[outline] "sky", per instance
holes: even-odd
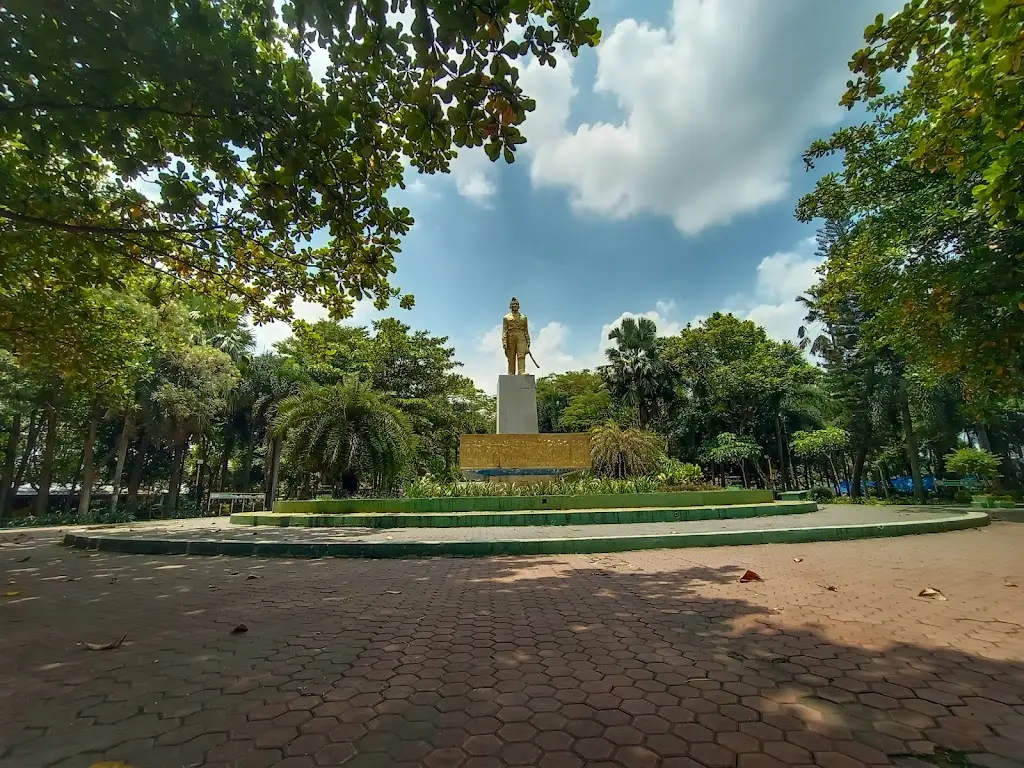
[[[795,298],[816,282],[815,225],[795,221],[795,202],[829,166],[805,172],[801,157],[810,142],[864,116],[837,106],[850,74],[846,62],[863,43],[862,32],[878,12],[897,10],[896,0],[593,0],[590,11],[601,20],[602,42],[574,59],[566,53],[553,69],[528,60],[522,67],[521,86],[538,104],[522,128],[528,140],[515,164],[491,163],[480,148],[463,151],[447,175],[424,176],[411,170],[406,191],[395,190],[393,200],[410,208],[416,222],[404,242],[393,284],[415,295],[416,307],[378,312],[366,301],[346,323],[366,324],[382,316],[395,316],[413,327],[448,337],[465,374],[492,395],[506,366],[500,343],[500,323],[514,295],[528,317],[538,376],[600,365],[609,330],[629,315],[654,319],[662,335],[670,335],[718,310],[759,322],[777,340],[795,339],[804,314]],[[285,323],[256,328],[258,348],[265,351],[289,334]],[[298,304],[295,316],[311,321],[327,315],[318,305]]]

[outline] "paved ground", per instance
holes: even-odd
[[[998,523],[981,530],[884,540],[556,557],[363,561],[152,557],[79,552],[54,546],[55,533],[0,535],[0,628],[0,762],[4,767],[87,766],[102,759],[126,761],[140,768],[302,766],[407,766],[489,768],[519,765],[678,768],[775,768],[786,764],[838,768],[888,764],[895,755],[932,752],[937,746],[973,752],[979,765],[1008,768],[1024,757],[1024,524]],[[126,636],[114,650],[89,651],[82,642],[103,643]],[[924,586],[942,590],[946,602],[916,597]],[[764,582],[738,583],[748,567],[762,574]]]
[[[142,538],[156,536],[178,540],[210,539],[225,540],[314,541],[321,544],[336,541],[380,543],[390,542],[443,541],[447,542],[529,540],[552,538],[607,537],[800,528],[808,528],[913,521],[937,520],[961,515],[967,510],[961,507],[935,508],[850,505],[830,505],[816,512],[743,518],[682,522],[593,525],[375,529],[355,527],[345,528],[281,528],[270,526],[233,526],[226,518],[181,520],[120,526],[97,526],[86,529],[117,537]]]

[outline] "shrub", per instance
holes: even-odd
[[[954,501],[958,503],[969,503],[974,499],[971,493],[965,489],[956,489],[956,491],[954,494]]]
[[[674,458],[664,457],[660,464],[657,478],[658,482],[664,486],[669,488],[692,489],[696,490],[708,487],[708,484],[704,482],[701,468],[697,465],[680,461]]]
[[[654,432],[633,428],[623,428],[614,421],[594,428],[590,432],[591,459],[595,474],[616,478],[650,474],[656,471],[665,454],[664,440]]]
[[[529,484],[469,482],[441,483],[430,478],[421,478],[412,482],[406,487],[405,496],[411,498],[438,498],[500,496],[537,496],[651,493],[661,490],[659,483],[652,477],[618,478],[586,476],[576,478]]]
[[[827,503],[831,502],[835,499],[835,495],[832,489],[824,486],[818,486],[810,489],[810,497],[815,501],[821,503]]]
[[[999,459],[988,450],[966,447],[952,452],[945,456],[946,467],[950,471],[962,476],[975,475],[982,479],[986,486],[991,486],[992,482],[998,477]]]

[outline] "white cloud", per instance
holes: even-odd
[[[659,335],[665,336],[677,334],[682,328],[680,323],[668,319],[661,313],[674,307],[674,302],[659,302],[659,309],[641,313],[624,312],[614,320],[603,325],[599,337],[594,344],[579,343],[566,324],[553,320],[531,334],[531,351],[541,368],[536,369],[528,357],[527,366],[537,377],[600,366],[606,361],[605,352],[613,343],[608,340],[608,333],[628,317],[647,317],[658,325]],[[498,376],[507,373],[507,363],[501,344],[501,324],[488,330],[477,338],[468,354],[457,349],[457,357],[465,363],[460,372],[474,381],[479,388],[492,395],[496,393]]]
[[[526,120],[527,151],[533,153],[532,178],[535,186],[565,186],[575,208],[618,219],[647,211],[670,217],[681,232],[693,234],[783,198],[789,190],[789,175],[812,130],[835,122],[843,114],[836,104],[846,78],[848,54],[858,48],[860,32],[876,10],[855,2],[829,3],[814,0],[675,0],[667,27],[654,27],[629,18],[618,23],[600,44],[594,92],[614,98],[622,115],[621,120],[568,126],[574,89],[572,59],[562,58],[555,70],[528,63],[521,79],[524,90],[538,101],[538,109]]]
[[[490,207],[490,199],[497,191],[496,175],[497,171],[495,164],[486,155],[481,147],[461,148],[458,154],[450,163],[451,175],[459,194],[484,207]]]
[[[725,301],[723,312],[729,312],[741,318],[751,320],[765,328],[769,336],[779,341],[797,341],[797,329],[804,324],[807,308],[796,300],[820,280],[817,271],[823,260],[814,254],[815,238],[811,237],[801,242],[791,251],[780,252],[764,257],[757,266],[755,284],[751,291],[735,295]],[[696,325],[706,318],[699,316],[690,321]]]
[[[274,345],[288,338],[291,334],[290,324],[282,321],[273,321],[253,328],[256,353],[273,352]],[[329,314],[326,308],[318,304],[305,301],[296,301],[293,305],[294,318],[312,323],[327,319]],[[372,300],[364,299],[356,302],[351,316],[342,322],[347,325],[365,325],[380,315],[373,305]]]

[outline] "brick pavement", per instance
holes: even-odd
[[[998,523],[983,530],[886,540],[552,557],[367,561],[151,557],[82,552],[53,546],[56,533],[0,535],[0,565],[6,595],[0,602],[0,762],[5,768],[87,766],[102,759],[124,761],[141,768],[216,767],[407,766],[489,768],[518,765],[689,768],[775,768],[790,764],[842,768],[888,764],[895,755],[927,754],[937,747],[971,752],[979,766],[1008,768],[1024,758],[1024,577],[1017,577],[1024,550],[1024,524]],[[116,650],[90,652],[80,643],[110,641],[128,634]],[[944,591],[945,603],[915,597],[925,585]],[[764,575],[764,583],[738,583],[747,567]],[[231,634],[244,621],[249,632]]]

